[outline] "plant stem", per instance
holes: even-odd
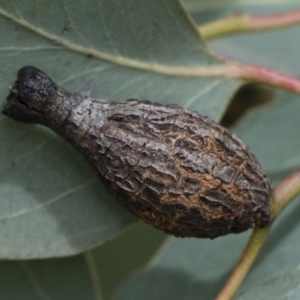
[[[254,229],[246,247],[243,252],[238,262],[231,275],[222,289],[215,300],[228,300],[232,297],[239,287],[243,281],[250,269],[259,253],[260,250],[264,244],[270,230],[270,226],[266,228],[256,228]],[[276,219],[283,210],[296,196],[300,194],[300,168],[298,168],[281,182],[273,189],[272,196],[270,201],[271,209],[273,220]]]
[[[292,10],[284,13],[280,13],[269,15],[253,16],[246,14],[237,14],[221,19],[208,23],[198,27],[199,30],[202,36],[205,40],[210,40],[226,35],[238,34],[240,33],[257,32],[274,30],[291,26],[295,25],[300,23],[300,9]]]
[[[294,198],[300,194],[300,168],[297,168],[296,170],[287,177],[274,188],[273,192],[273,196],[271,200],[271,210],[273,215],[273,219],[275,219],[283,210]]]
[[[275,87],[285,89],[285,90],[300,94],[300,81],[298,78],[286,75],[267,68],[262,67],[253,65],[249,65],[240,63],[236,63],[236,68],[229,69],[226,75],[230,77],[242,78],[247,80],[253,82],[264,84]]]
[[[234,270],[223,288],[218,295],[215,300],[228,300],[232,297],[239,287],[242,282],[249,271],[265,241],[269,233],[270,227],[265,228],[256,228],[254,229],[245,249],[244,250]]]

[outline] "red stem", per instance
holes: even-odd
[[[288,26],[299,22],[300,20],[300,9],[296,9],[291,11],[269,15],[255,16],[245,15],[245,25],[246,25],[248,29],[269,29]]]
[[[241,78],[252,81],[266,84],[272,86],[277,87],[296,93],[300,93],[300,80],[297,78],[280,73],[276,72],[276,71],[258,66],[244,64],[238,63],[236,67],[228,71],[228,76],[236,77]]]

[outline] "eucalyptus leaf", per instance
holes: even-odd
[[[7,299],[38,300],[42,299],[47,300],[54,299],[58,300],[71,299],[77,300],[88,299],[90,300],[95,299],[100,300],[96,296],[101,292],[96,285],[93,285],[91,271],[87,262],[87,256],[82,255],[70,258],[47,260],[25,261],[6,262],[4,261],[0,262],[0,269],[1,282],[0,291],[1,299]],[[96,278],[94,278],[96,284]]]
[[[251,151],[255,153],[256,156],[261,163],[264,169],[271,179],[275,182],[282,178],[300,165],[300,131],[299,133],[300,123],[299,115],[300,107],[300,99],[298,95],[290,94],[286,92],[277,92],[274,102],[248,114],[234,129],[235,133],[243,138],[244,142],[251,147]]]
[[[229,273],[243,247],[249,235],[249,231],[243,234],[220,237],[215,240],[201,239],[184,239],[172,237],[164,246],[152,260],[145,270],[130,277],[117,291],[115,297],[116,300],[136,300],[140,299],[147,300],[153,299],[158,300],[177,300],[182,299],[197,300],[195,299],[207,300],[214,299]]]
[[[194,25],[179,1],[171,0],[126,0],[121,2],[108,0],[52,1],[40,0],[20,1],[2,1],[0,3],[0,26],[1,98],[0,106],[4,104],[8,89],[15,79],[17,70],[24,65],[33,65],[45,71],[59,84],[73,92],[86,92],[97,98],[116,100],[131,98],[147,99],[163,103],[176,103],[194,109],[217,120],[221,117],[233,93],[240,85],[240,81],[223,77],[203,77],[187,76],[183,73],[199,66],[207,71],[222,64],[209,54]],[[0,258],[21,259],[71,255],[98,245],[113,237],[135,218],[113,202],[80,157],[67,145],[48,131],[38,126],[25,126],[1,117],[0,122],[1,153],[0,158],[0,196],[2,200],[0,206]]]
[[[262,282],[255,285],[248,291],[240,296],[236,297],[236,299],[245,300],[250,300],[255,299],[259,300],[272,299],[284,299],[295,300],[299,299],[300,295],[300,283],[299,285],[300,277],[300,271],[299,266],[297,268],[293,269],[278,277],[272,280]]]

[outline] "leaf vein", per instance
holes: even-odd
[[[97,0],[97,2],[99,9],[99,13],[101,21],[102,22],[105,34],[107,37],[112,47],[112,48],[117,56],[121,56],[113,40],[112,41],[112,36],[109,31],[105,20],[104,18],[103,11],[100,6],[101,6],[99,1],[101,1],[102,0]]]
[[[69,189],[55,197],[41,204],[36,205],[33,207],[25,209],[20,210],[16,212],[0,217],[0,221],[2,220],[9,219],[21,216],[27,214],[31,213],[44,208],[48,206],[52,205],[66,197],[87,187],[96,181],[97,178],[93,178],[93,179],[83,183],[83,184],[74,187]]]
[[[217,86],[221,84],[222,82],[226,80],[227,79],[219,79],[221,80],[216,80],[211,83],[201,90],[195,96],[191,98],[185,103],[184,107],[187,108],[189,107],[206,94],[210,92],[212,90]]]
[[[134,78],[121,85],[118,89],[114,89],[112,94],[111,95],[112,97],[116,95],[122,90],[136,83],[137,82],[142,81],[143,77],[142,79],[141,76],[137,76],[139,77],[134,77]]]
[[[23,19],[19,19],[1,8],[0,10],[0,15],[1,15],[22,26],[38,34],[43,37],[53,41],[56,41],[67,48],[76,52],[83,53],[87,55],[91,55],[99,59],[108,61],[119,65],[146,71],[168,75],[177,76],[192,77],[215,76],[225,76],[231,73],[238,67],[234,64],[226,63],[222,63],[216,60],[214,64],[208,67],[204,66],[191,67],[175,66],[171,66],[155,63],[150,63],[119,56],[113,55],[109,53],[99,51],[93,48],[88,48],[72,42],[54,34],[48,32],[41,28],[34,25]]]
[[[63,3],[64,9],[68,17],[69,22],[71,26],[71,28],[73,28],[75,34],[82,40],[84,44],[87,44],[87,41],[86,40],[82,35],[77,29],[77,27],[73,21],[73,19],[70,14],[68,7],[65,0],[63,0]]]
[[[113,67],[110,65],[107,66],[104,66],[92,69],[89,69],[75,75],[71,76],[68,77],[63,80],[58,82],[59,85],[65,84],[72,81],[77,79],[83,76],[94,73],[99,73],[99,74],[103,72],[108,70],[109,69]]]

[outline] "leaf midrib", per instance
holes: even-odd
[[[211,77],[224,76],[230,73],[236,66],[233,64],[220,63],[209,67],[192,67],[172,66],[155,63],[149,63],[138,60],[131,59],[123,56],[118,56],[106,53],[92,48],[88,48],[65,39],[57,35],[51,33],[30,23],[24,19],[18,18],[9,13],[3,9],[0,8],[0,15],[1,15],[31,31],[64,47],[75,52],[82,53],[86,55],[90,55],[96,58],[110,62],[121,66],[128,67],[145,71],[174,76],[193,77]]]

